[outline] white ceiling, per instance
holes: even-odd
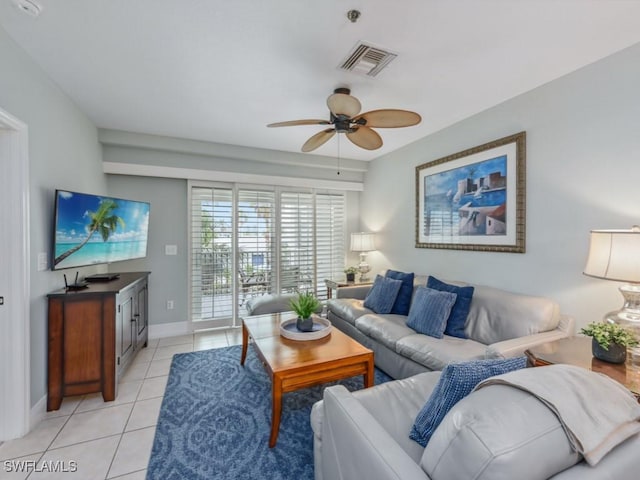
[[[640,41],[640,0],[141,0],[36,0],[43,8],[38,18],[26,16],[9,0],[0,0],[0,24],[99,127],[277,150],[298,152],[306,139],[324,127],[306,126],[267,129],[267,123],[286,120],[329,117],[325,99],[337,86],[349,86],[366,111],[381,108],[399,108],[417,111],[423,118],[421,125],[400,129],[378,129],[385,143],[381,149],[371,152],[355,147],[341,137],[340,153],[343,158],[371,160],[451,124]],[[340,71],[336,68],[359,40],[396,52],[399,56],[375,79]],[[313,153],[336,157],[338,145],[335,138]],[[352,23],[345,17],[348,9],[361,10],[359,22]]]

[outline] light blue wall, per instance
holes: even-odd
[[[128,271],[144,270],[151,271],[149,290],[149,325],[156,325],[188,321],[188,204],[187,180],[123,175],[108,175],[108,191],[115,196],[151,202],[149,234],[149,245],[147,258],[133,261],[113,264],[108,268],[113,271]],[[286,177],[335,179],[335,172],[328,174],[326,169],[269,164],[264,162],[221,158],[139,147],[104,145],[104,161],[108,162],[175,167],[232,172],[240,174],[262,174]],[[347,192],[347,232],[359,231],[359,192]],[[340,181],[361,181],[363,173],[345,172]],[[178,245],[178,256],[165,256],[165,245]],[[166,310],[166,300],[174,300],[174,310]],[[245,147],[237,147],[244,154],[259,154],[264,151],[247,152]],[[350,253],[348,263],[357,263],[357,256]],[[227,154],[235,156],[233,146],[226,146]],[[349,248],[347,235],[345,249]]]
[[[579,325],[600,319],[604,313],[622,307],[622,298],[617,291],[617,283],[593,279],[582,275],[588,247],[589,230],[599,228],[627,228],[640,223],[640,190],[637,185],[640,171],[640,44],[628,49],[458,123],[373,162],[366,176],[361,203],[362,222],[369,229],[381,232],[380,251],[369,254],[370,263],[379,269],[388,266],[455,279],[496,286],[513,291],[549,296],[558,300],[563,311],[575,317]],[[415,167],[422,164],[523,130],[527,132],[527,254],[516,254],[424,249],[415,249]]]
[[[154,325],[163,323],[187,321],[188,307],[188,260],[187,237],[188,229],[187,206],[187,180],[115,175],[108,175],[108,185],[110,194],[117,197],[150,202],[149,236],[147,258],[115,263],[109,266],[110,271],[152,271],[149,280],[149,324]],[[177,256],[165,256],[165,245],[177,245]],[[166,310],[166,300],[174,300],[174,310]]]
[[[58,188],[96,193],[106,193],[106,181],[102,169],[102,156],[96,128],[89,120],[68,98],[32,61],[0,27],[0,107],[28,125],[30,170],[30,254],[31,258],[30,281],[30,296],[31,358],[31,396],[33,405],[46,394],[47,341],[47,313],[46,294],[64,286],[61,272],[36,271],[38,253],[47,252],[50,260],[53,230],[54,190]],[[96,269],[86,268],[80,270],[80,277]]]

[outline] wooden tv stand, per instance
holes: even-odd
[[[47,411],[58,410],[64,396],[101,392],[105,401],[113,401],[117,393],[117,381],[139,350],[147,345],[148,331],[148,272],[121,273],[116,280],[90,283],[86,289],[71,291],[61,290],[48,294],[48,388]]]

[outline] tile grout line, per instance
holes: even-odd
[[[143,399],[140,398],[144,383],[148,379],[152,379],[162,377],[168,377],[170,370],[164,375],[159,375],[152,377],[147,377],[153,361],[169,360],[173,363],[173,356],[167,359],[155,359],[159,348],[168,347],[178,347],[182,345],[191,345],[190,351],[194,353],[196,346],[196,335],[191,333],[192,343],[180,343],[173,345],[168,345],[161,347],[158,342],[154,347],[147,347],[149,351],[154,350],[150,355],[149,362],[140,362],[143,363],[148,363],[144,373],[144,377],[140,380],[132,380],[129,382],[119,382],[119,384],[137,381],[141,381],[140,387],[133,401],[110,406],[111,407],[122,406],[133,404],[123,427],[122,432],[104,436],[100,436],[55,448],[51,448],[71,419],[75,415],[99,411],[110,407],[99,407],[94,409],[77,412],[81,404],[87,399],[87,395],[83,395],[76,405],[71,409],[69,414],[49,418],[52,419],[64,416],[68,417],[64,421],[61,426],[48,444],[44,451],[21,454],[18,458],[30,455],[39,456],[36,462],[40,462],[47,453],[62,449],[95,441],[118,436],[118,441],[116,447],[109,463],[105,479],[109,478],[109,473],[113,466],[119,448],[123,440],[124,434],[138,431],[150,428],[157,428],[157,419],[155,425],[149,425],[133,429],[129,431],[126,430],[128,424],[132,417],[135,407],[138,402],[160,398],[164,398],[165,391],[161,395]],[[207,348],[222,348],[231,346],[236,344],[230,337],[229,333],[225,331],[224,335],[216,336],[211,336],[213,345]],[[110,478],[115,479],[146,470],[140,469]],[[29,472],[26,479],[30,478],[33,472]],[[219,339],[221,344],[215,345]],[[1,445],[8,442],[0,442]]]

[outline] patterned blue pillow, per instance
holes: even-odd
[[[457,300],[453,307],[444,333],[447,335],[462,338],[467,338],[464,329],[467,317],[469,313],[472,298],[474,291],[474,287],[470,286],[461,287],[445,283],[429,275],[427,283],[427,287],[442,291],[445,291],[457,294]]]
[[[364,301],[364,306],[379,314],[386,314],[390,313],[399,291],[402,284],[402,281],[377,275],[373,285],[366,297]]]
[[[513,358],[481,360],[450,364],[445,367],[437,384],[430,397],[417,416],[409,437],[425,447],[438,426],[452,407],[460,400],[470,393],[478,383],[490,377],[514,371],[526,367],[527,361],[525,356]]]
[[[408,273],[392,270],[387,270],[385,277],[401,280],[402,284],[396,300],[390,313],[402,315],[408,315],[412,299],[414,278],[414,273]]]
[[[417,288],[412,302],[407,321],[407,326],[420,333],[437,338],[442,338],[452,308],[456,300],[457,295],[454,293],[440,291],[421,286]]]

